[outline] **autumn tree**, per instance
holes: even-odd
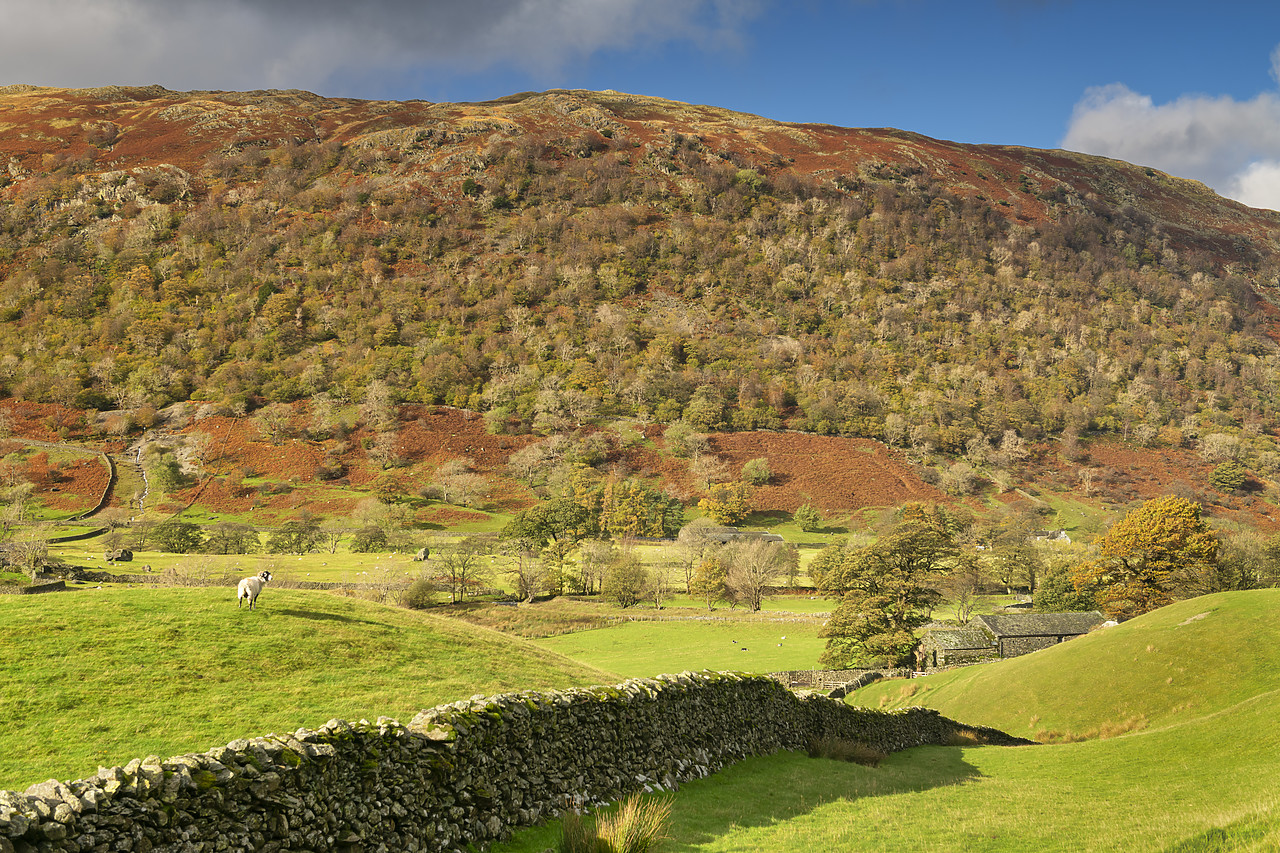
[[[709,611],[713,611],[715,602],[723,600],[727,593],[727,571],[725,566],[715,554],[709,554],[696,565],[689,589],[690,595],[705,602]]]
[[[954,568],[960,553],[944,519],[946,514],[915,507],[872,545],[850,551],[841,563],[825,574],[821,589],[841,600],[822,632],[828,643],[819,661],[825,666],[840,669],[856,666],[909,664],[917,642],[913,631],[928,621],[933,607],[942,599],[935,583]]]
[[[1219,553],[1219,541],[1201,517],[1201,505],[1184,498],[1170,495],[1145,502],[1111,527],[1101,541],[1098,558],[1077,566],[1073,573],[1073,582],[1079,591],[1092,593],[1098,607],[1111,618],[1127,619],[1168,604],[1198,583],[1201,577],[1214,571]]]
[[[719,529],[718,525],[706,518],[698,518],[681,528],[678,534],[676,551],[681,569],[684,575],[686,592],[692,594],[692,584],[697,568],[708,555],[719,547],[720,541],[714,537],[713,532]]]
[[[714,483],[707,489],[707,496],[699,501],[699,507],[719,524],[733,524],[745,518],[751,511],[751,499],[755,490],[750,484],[742,482]]]

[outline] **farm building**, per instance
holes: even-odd
[[[940,626],[928,630],[917,649],[917,666],[922,670],[970,664],[993,659],[1014,657],[1051,646],[1086,633],[1102,624],[1105,618],[1098,610],[1080,613],[992,614],[974,617],[965,627]]]
[[[768,542],[785,542],[784,538],[778,534],[764,533],[756,531],[742,531],[735,527],[724,526],[716,528],[708,528],[706,536],[709,540],[723,544],[741,540],[758,540]]]

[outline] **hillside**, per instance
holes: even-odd
[[[408,721],[418,710],[473,695],[607,683],[616,678],[505,635],[450,620],[320,592],[267,588],[256,611],[236,610],[233,590],[224,588],[83,588],[60,595],[0,597],[0,643],[6,651],[0,670],[0,704],[6,724],[0,728],[0,789],[20,789],[49,777],[82,778],[100,764],[112,766],[149,753],[164,756],[207,749],[238,738],[319,726],[331,718],[376,720],[381,715]]]
[[[1275,706],[1279,689],[1280,654],[1274,641],[1280,634],[1272,615],[1280,604],[1280,590],[1268,589],[1203,596],[1172,604],[1129,621],[1026,656],[954,670],[906,682],[898,680],[875,684],[854,693],[849,701],[874,707],[926,705],[958,718],[1028,736],[1119,734],[1127,730],[1165,727],[1227,715],[1251,705]]]
[[[998,453],[1009,435],[1031,442],[1104,433],[1146,446],[1191,447],[1214,434],[1236,441],[1234,453],[1265,478],[1277,469],[1274,289],[1280,214],[1244,208],[1196,184],[1135,165],[1069,153],[947,143],[899,131],[787,124],[731,111],[611,92],[551,91],[478,104],[389,103],[326,99],[302,92],[178,93],[156,88],[53,89],[0,88],[0,289],[0,394],[93,412],[124,410],[104,431],[128,434],[147,410],[193,399],[226,414],[256,411],[273,402],[362,403],[374,389],[401,403],[456,406],[483,413],[489,433],[550,435],[626,417],[711,431],[778,429],[877,439],[920,456]]]

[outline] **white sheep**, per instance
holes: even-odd
[[[239,582],[237,599],[238,609],[242,606],[244,600],[248,600],[250,610],[254,609],[256,600],[263,588],[272,578],[271,572],[263,570],[258,576],[245,578]]]

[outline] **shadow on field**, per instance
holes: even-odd
[[[735,832],[767,827],[801,817],[833,802],[916,792],[962,783],[980,777],[980,770],[963,760],[964,747],[929,746],[898,752],[875,769],[829,759],[811,759],[801,753],[783,753],[745,760],[713,775],[681,786],[663,850],[690,851]]]
[[[346,615],[290,609],[272,611],[278,615],[309,619],[317,621],[331,621],[355,624],[375,625],[381,627],[386,627],[385,623],[374,620],[351,617]]]

